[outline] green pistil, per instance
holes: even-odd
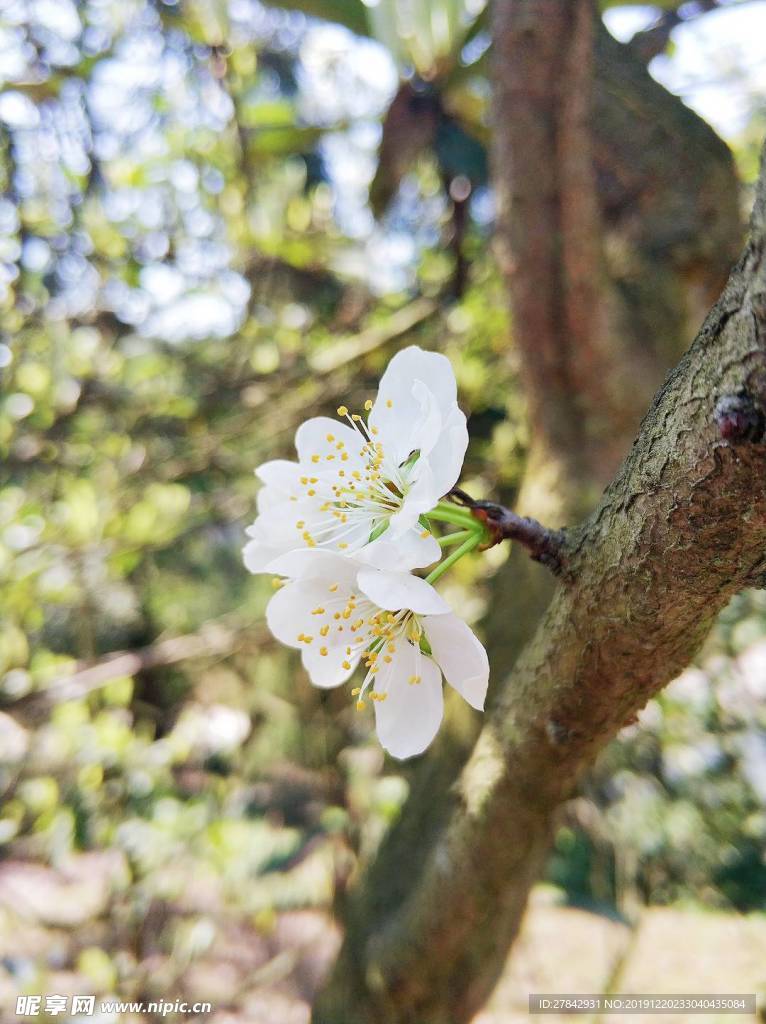
[[[454,564],[461,558],[472,551],[481,544],[484,538],[484,531],[482,527],[481,531],[474,529],[470,534],[460,545],[460,546],[442,561],[436,567],[426,578],[426,582],[433,584]]]
[[[369,538],[369,542],[372,542],[382,535],[388,528],[389,524],[388,519],[384,519],[371,531]]]
[[[426,519],[460,526],[471,531],[484,530],[483,526],[480,522],[469,510],[444,502],[439,502],[436,507],[424,515]]]
[[[446,534],[438,539],[439,545],[443,548],[462,542],[474,535],[475,531],[473,530],[461,530],[453,533]]]

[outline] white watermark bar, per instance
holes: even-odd
[[[751,993],[721,994],[694,993],[672,994],[617,994],[613,995],[568,993],[530,993],[529,998],[529,1014],[673,1014],[716,1014],[725,1013],[754,1015],[756,1011],[756,995]]]
[[[64,1020],[71,1020],[70,1014],[75,1015],[75,1019],[79,1020],[96,1015],[113,1019],[127,1013],[148,1013],[157,1016],[166,1016],[172,1014],[207,1014],[212,1012],[212,1004],[208,1002],[189,1003],[183,1000],[128,1001],[103,998],[97,1002],[95,995],[76,995],[70,996],[54,994],[26,994],[17,997],[15,1011],[17,1018],[34,1018],[42,1015],[47,1019],[65,1014]]]

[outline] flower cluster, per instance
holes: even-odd
[[[437,733],[443,714],[442,675],[473,707],[482,710],[488,682],[488,661],[483,646],[431,585],[444,571],[483,540],[482,525],[467,512],[441,501],[457,483],[468,440],[465,416],[458,407],[454,374],[446,357],[411,346],[394,356],[382,377],[376,401],[365,403],[366,417],[340,406],[337,420],[319,416],[303,423],[296,433],[297,462],[278,460],[262,464],[255,472],[264,485],[258,494],[258,513],[242,555],[250,572],[274,574],[279,589],[267,607],[267,624],[278,640],[301,651],[303,664],[315,686],[334,687],[346,682],[362,662],[366,671],[361,685],[352,691],[360,709],[368,697],[375,709],[376,727],[382,745],[394,756],[402,759],[423,752]],[[438,562],[444,548],[455,548],[425,579],[412,573]],[[458,528],[438,537],[436,529],[445,525]]]

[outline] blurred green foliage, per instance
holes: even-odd
[[[512,501],[527,451],[524,412],[501,282],[488,245],[493,213],[483,153],[487,130],[486,27],[481,3],[414,4],[412,25],[382,21],[389,5],[130,0],[57,0],[56,4],[6,4],[0,17],[4,80],[0,94],[0,595],[0,924],[20,942],[6,957],[0,980],[26,992],[68,974],[98,991],[166,997],[189,990],[189,967],[214,956],[231,928],[246,928],[258,971],[276,955],[277,913],[290,908],[329,908],[393,819],[407,794],[407,770],[385,760],[346,693],[313,691],[290,654],[271,642],[261,622],[271,583],[245,574],[239,561],[244,527],[254,514],[255,464],[289,452],[299,420],[339,404],[360,407],[392,352],[405,342],[437,347],[452,359],[473,436],[464,480],[473,493]],[[693,899],[734,907],[764,906],[766,606],[747,594],[723,618],[701,669],[689,670],[606,754],[559,840],[550,875],[575,898],[662,901]],[[389,170],[375,158],[382,120],[397,91],[397,66],[380,46],[303,16],[334,13],[351,30],[386,41],[400,67],[414,67],[439,97],[440,130],[386,181],[387,213],[375,222],[366,189]],[[481,619],[503,551],[461,568],[445,590],[473,621]],[[467,177],[470,215],[458,238],[449,182]],[[94,663],[103,670],[67,692],[69,677]],[[20,910],[18,892],[39,894],[32,915]],[[470,266],[468,283],[455,290],[456,260]],[[139,653],[109,670],[107,661],[120,650]]]

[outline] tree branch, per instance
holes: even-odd
[[[41,702],[52,704],[78,699],[118,678],[135,675],[139,672],[200,658],[229,656],[235,650],[246,632],[249,640],[258,643],[268,637],[264,630],[254,630],[253,625],[229,627],[220,621],[211,621],[204,624],[197,632],[161,640],[141,648],[111,652],[94,661],[76,662],[71,671],[54,679],[45,687],[8,702],[17,712],[30,706],[35,707]]]
[[[470,510],[488,529],[491,541],[485,547],[491,547],[506,540],[518,543],[528,551],[532,559],[544,565],[558,576],[565,570],[565,531],[548,529],[535,519],[518,515],[506,507],[490,501],[474,499],[460,488],[453,488],[449,497]]]

